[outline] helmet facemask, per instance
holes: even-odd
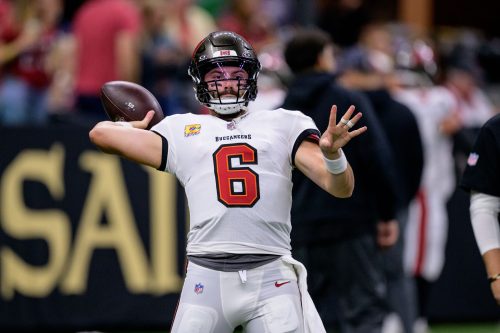
[[[210,96],[209,103],[206,103],[208,107],[221,114],[229,114],[237,112],[241,110],[246,110],[248,102],[248,79],[241,79],[224,79],[207,81],[203,82],[206,86],[207,92]],[[236,87],[236,92],[232,87]],[[221,87],[226,84],[225,88]]]
[[[255,99],[256,91],[256,77],[258,72],[255,71],[255,66],[245,61],[229,61],[226,60],[222,61],[211,62],[199,67],[201,81],[196,88],[198,100],[217,113],[225,115],[235,113],[241,111],[246,111],[248,102]]]

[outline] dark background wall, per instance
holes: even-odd
[[[186,222],[183,192],[173,184],[165,191],[155,192],[154,184],[162,183],[167,175],[154,170],[153,174],[130,162],[98,152],[88,140],[87,129],[69,126],[62,127],[50,126],[46,128],[0,128],[0,270],[0,331],[28,330],[33,332],[62,330],[129,329],[167,329],[174,312],[180,289],[184,266]],[[430,296],[430,319],[435,322],[493,321],[500,318],[500,310],[493,301],[479,252],[473,238],[468,210],[469,200],[467,193],[457,189],[448,206],[450,221],[445,268]],[[80,263],[87,268],[75,277],[86,287],[80,290],[68,286],[69,278]],[[57,233],[48,227],[62,215],[66,216],[67,234]],[[48,271],[55,271],[46,287],[31,288],[28,281],[46,280]],[[68,252],[55,251],[55,240],[68,243]],[[132,285],[131,279],[140,275],[150,281],[145,285]],[[15,262],[32,269],[32,273],[20,271],[11,259],[13,253],[16,257]],[[65,257],[66,264],[54,270],[52,260]],[[160,214],[154,213],[169,202],[172,208]],[[128,272],[126,267],[134,263],[145,263]],[[51,218],[46,214],[52,210],[60,215]],[[55,176],[47,177],[48,169],[53,169]],[[11,276],[12,269],[16,266],[17,276]],[[56,184],[60,184],[64,190],[58,193]],[[88,247],[79,246],[86,238]],[[131,227],[132,232],[124,233],[126,226]],[[91,157],[91,166],[83,161]],[[90,246],[90,257],[84,256]],[[124,243],[131,252],[124,252]],[[131,255],[124,261],[123,254]]]
[[[498,20],[498,16],[500,12],[500,2],[495,0],[469,1],[471,0],[434,0],[434,25],[438,26],[467,27],[475,28],[481,31],[488,37],[500,37],[500,25]]]

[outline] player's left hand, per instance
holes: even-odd
[[[362,113],[358,112],[353,116],[355,108],[352,104],[339,122],[336,122],[337,110],[337,106],[333,105],[330,112],[329,124],[326,130],[320,138],[319,145],[325,157],[329,159],[336,159],[340,157],[338,150],[344,146],[353,138],[361,134],[367,130],[366,126],[353,130],[352,128],[362,116]]]

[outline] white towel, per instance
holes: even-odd
[[[297,275],[298,281],[299,290],[301,295],[301,299],[304,325],[305,333],[326,333],[324,326],[317,310],[308,292],[307,283],[307,271],[304,265],[290,256],[282,256],[281,259],[285,262],[289,264],[293,265]]]

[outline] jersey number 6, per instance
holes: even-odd
[[[256,149],[245,143],[232,144],[222,145],[214,152],[213,157],[217,190],[218,200],[227,207],[251,207],[260,199],[259,179],[258,174],[245,165],[253,165],[257,164],[257,153]]]

